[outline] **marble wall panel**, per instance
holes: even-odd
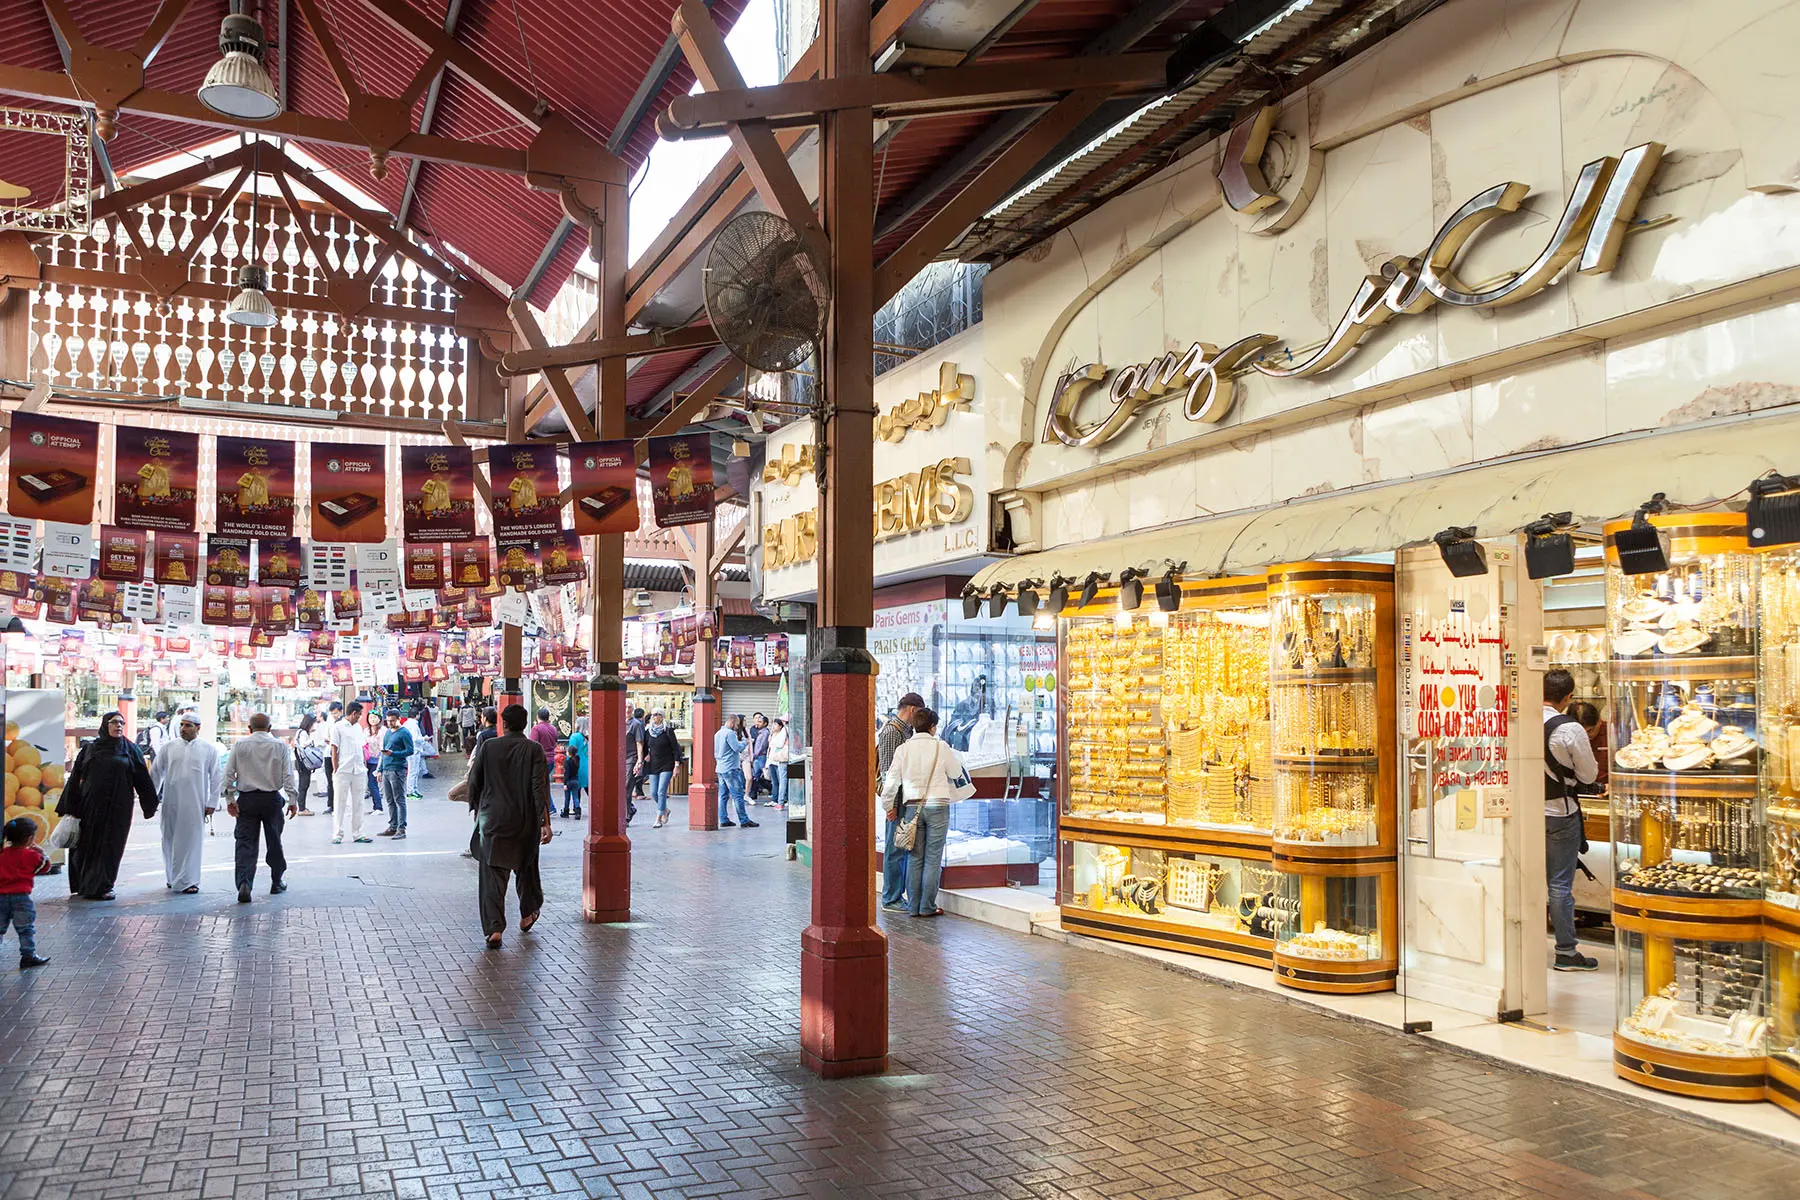
[[[1208,447],[1196,457],[1196,502],[1205,513],[1220,513],[1270,504],[1275,498],[1272,437],[1268,434],[1258,434]]]
[[[1800,303],[1789,304],[1715,321],[1692,322],[1663,336],[1632,343],[1608,343],[1604,357],[1606,431],[1610,434],[1683,425],[1710,418],[1800,403],[1800,374],[1793,352],[1800,343]]]
[[[1270,436],[1273,493],[1276,500],[1317,495],[1362,483],[1362,444],[1361,413],[1351,412],[1335,415],[1307,425],[1275,431]]]
[[[1389,481],[1466,465],[1474,458],[1474,426],[1472,389],[1466,384],[1398,403],[1368,406],[1361,411],[1362,482]]]
[[[1605,371],[1603,349],[1595,347],[1534,364],[1531,369],[1475,382],[1470,391],[1473,423],[1473,456],[1476,461],[1518,453],[1572,445],[1602,437],[1606,432]]]
[[[1127,529],[1138,530],[1191,519],[1201,514],[1196,501],[1197,463],[1193,456],[1185,456],[1179,459],[1160,463],[1120,476],[1124,483],[1127,505]]]

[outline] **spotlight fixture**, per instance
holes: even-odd
[[[1461,578],[1485,575],[1488,571],[1484,547],[1475,538],[1474,527],[1450,527],[1432,536],[1437,545],[1444,563],[1454,577]]]
[[[223,116],[258,121],[271,119],[281,112],[282,106],[265,67],[266,37],[261,23],[245,11],[245,0],[233,0],[230,12],[221,23],[218,42],[221,59],[211,67],[196,96],[205,107]]]
[[[1540,519],[1527,525],[1524,531],[1527,537],[1525,552],[1528,577],[1534,580],[1571,574],[1575,569],[1574,546],[1571,530],[1574,525],[1571,512],[1545,513]]]
[[[974,619],[979,616],[981,605],[981,592],[971,584],[964,587],[961,594],[963,615],[965,619]]]
[[[1098,572],[1090,572],[1086,578],[1077,604],[1077,608],[1085,608],[1092,603],[1102,583],[1106,581],[1108,577]]]
[[[996,618],[1003,616],[1009,596],[1006,584],[994,584],[990,590],[989,595],[988,616]]]
[[[1155,593],[1159,608],[1163,612],[1173,612],[1179,609],[1182,600],[1181,583],[1181,574],[1187,565],[1185,561],[1178,564],[1171,563],[1168,569],[1155,585]]]
[[[1748,544],[1753,547],[1784,545],[1800,542],[1800,476],[1784,476],[1772,471],[1749,484],[1750,497],[1747,507]]]
[[[1137,568],[1128,568],[1121,572],[1119,579],[1118,606],[1121,612],[1135,611],[1141,604],[1143,595],[1142,578],[1146,572]]]
[[[1659,492],[1637,510],[1629,527],[1612,535],[1613,546],[1622,573],[1629,576],[1660,573],[1668,569],[1668,536],[1649,521],[1649,515],[1663,513],[1667,509],[1666,494]]]
[[[1018,582],[1016,595],[1018,615],[1022,617],[1033,617],[1037,613],[1040,603],[1038,589],[1042,582],[1034,579],[1025,579]]]
[[[1048,584],[1047,611],[1052,615],[1060,615],[1067,606],[1069,599],[1069,586],[1076,581],[1053,572]]]
[[[234,324],[252,327],[271,327],[278,321],[275,312],[265,293],[268,286],[268,276],[266,268],[247,264],[238,271],[239,292],[229,303],[225,312],[225,319]]]

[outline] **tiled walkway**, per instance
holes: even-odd
[[[703,834],[635,827],[635,921],[630,927],[587,927],[578,918],[578,836],[570,822],[548,853],[549,908],[537,931],[492,954],[480,949],[463,811],[437,799],[415,806],[413,837],[398,847],[330,847],[324,817],[290,824],[291,892],[240,908],[231,893],[226,829],[208,845],[207,891],[173,898],[164,891],[153,825],[141,827],[114,904],[69,903],[58,878],[40,884],[40,946],[54,964],[24,977],[11,971],[12,942],[0,962],[0,1197],[561,1197],[565,1196],[1154,1197],[1716,1197],[1733,1200],[1800,1196],[1800,1156],[1567,1086],[1494,1068],[1387,1033],[1119,959],[954,919],[892,927],[893,1071],[886,1077],[825,1084],[797,1068],[797,945],[807,914],[808,878],[782,857],[780,827]]]

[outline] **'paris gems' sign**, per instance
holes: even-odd
[[[1196,341],[1187,350],[1116,369],[1090,362],[1060,376],[1053,387],[1041,441],[1077,447],[1100,446],[1122,433],[1143,404],[1177,392],[1183,393],[1182,414],[1191,421],[1214,424],[1229,412],[1235,371],[1246,368],[1273,378],[1298,378],[1326,373],[1348,357],[1367,334],[1394,317],[1420,314],[1439,303],[1466,308],[1497,307],[1519,302],[1539,292],[1575,261],[1579,274],[1602,274],[1614,269],[1625,232],[1665,150],[1661,143],[1646,142],[1617,157],[1607,156],[1588,162],[1577,176],[1562,213],[1538,257],[1502,282],[1478,289],[1460,282],[1454,271],[1455,260],[1477,231],[1491,220],[1516,212],[1531,189],[1521,182],[1499,183],[1469,200],[1449,217],[1423,252],[1416,257],[1394,256],[1377,273],[1366,276],[1324,344],[1299,361],[1262,356],[1281,339],[1271,334],[1253,334],[1222,348]],[[1084,398],[1104,385],[1107,409],[1100,419],[1083,423],[1078,414]]]

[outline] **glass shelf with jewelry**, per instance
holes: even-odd
[[[1632,522],[1607,526],[1607,590],[1611,728],[1610,804],[1613,817],[1617,889],[1701,900],[1760,899],[1764,840],[1758,797],[1759,743],[1757,559],[1748,551],[1742,513],[1655,514],[1647,518],[1667,547],[1660,569],[1627,575],[1616,540]]]
[[[1169,614],[1163,636],[1163,709],[1169,747],[1168,818],[1170,825],[1268,833],[1274,821],[1274,784],[1271,754],[1268,611],[1259,605],[1254,608],[1200,609]]]
[[[1276,899],[1286,919],[1277,932],[1275,967],[1278,982],[1301,989],[1340,992],[1390,990],[1398,970],[1397,923],[1393,569],[1389,565],[1355,562],[1310,562],[1271,567],[1268,572],[1270,624],[1270,706],[1275,815],[1271,861],[1281,880]]]
[[[1760,692],[1762,699],[1760,726],[1762,785],[1766,824],[1765,863],[1766,900],[1772,908],[1800,912],[1800,548],[1785,546],[1759,554],[1761,607]]]
[[[1266,864],[1227,855],[1194,853],[1154,847],[1087,841],[1064,841],[1064,872],[1058,898],[1065,929],[1107,936],[1124,930],[1129,940],[1166,944],[1171,948],[1261,966],[1270,964],[1276,928],[1283,919],[1275,874]]]
[[[1614,1040],[1615,1073],[1643,1085],[1706,1099],[1752,1101],[1764,1099],[1767,1044],[1773,1026],[1769,1016],[1765,947],[1752,921],[1728,938],[1713,930],[1702,937],[1683,937],[1622,927],[1618,939],[1617,1023]]]
[[[1163,675],[1163,628],[1143,614],[1120,613],[1116,616],[1077,616],[1063,622],[1063,654],[1067,699],[1064,749],[1066,789],[1065,812],[1073,816],[1136,824],[1164,824],[1167,820],[1167,744],[1162,707]]]

